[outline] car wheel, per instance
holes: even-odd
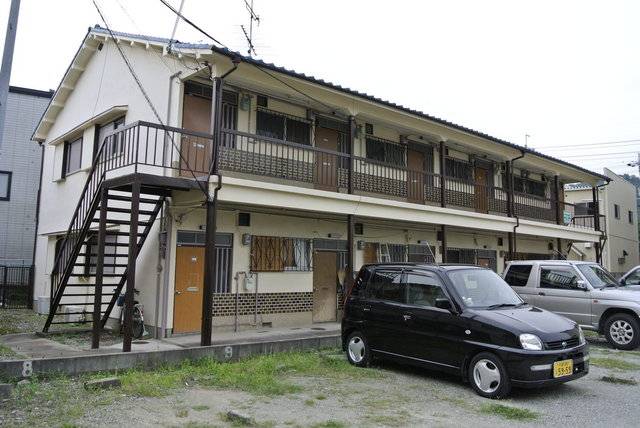
[[[606,322],[604,331],[607,341],[615,348],[625,350],[631,350],[637,348],[640,344],[640,325],[635,317],[629,314],[623,313],[618,313],[609,317]]]
[[[511,389],[511,382],[507,372],[501,360],[493,354],[486,352],[482,352],[474,357],[470,363],[468,373],[469,381],[477,394],[486,398],[497,399],[503,398],[508,395]]]
[[[355,331],[348,336],[346,349],[348,361],[352,364],[359,367],[366,367],[370,364],[371,358],[368,343],[364,335],[360,331]]]

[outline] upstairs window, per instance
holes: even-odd
[[[10,200],[12,172],[6,171],[0,171],[0,201],[6,201]]]
[[[121,154],[125,151],[124,144],[124,139],[120,132],[111,136],[105,144],[104,151],[107,157]],[[97,154],[97,150],[104,140],[107,135],[124,125],[124,117],[122,117],[99,127],[98,139],[96,142],[97,146],[93,152]]]
[[[614,204],[614,215],[615,219],[620,219],[620,206],[618,204]]]
[[[258,108],[257,113],[256,134],[276,139],[283,140],[295,143],[309,145],[310,143],[310,123],[305,119],[276,112],[262,108]]]
[[[449,177],[458,179],[464,181],[472,181],[472,167],[470,163],[465,161],[452,158],[445,158],[445,175]]]
[[[546,196],[547,182],[538,181],[528,178],[518,177],[514,177],[514,191],[517,192],[544,198]]]
[[[594,215],[595,212],[594,207],[594,203],[592,202],[581,202],[575,204],[575,215],[579,216],[583,216]]]
[[[387,141],[369,136],[366,139],[366,158],[398,166],[406,166],[406,151],[405,147],[390,141]]]
[[[633,211],[629,210],[628,213],[628,220],[631,225],[632,223],[633,225],[634,221]]]
[[[82,153],[82,141],[83,143],[82,137],[72,141],[67,141],[64,143],[63,158],[63,167],[62,176],[63,178],[72,173],[77,171],[81,169]]]

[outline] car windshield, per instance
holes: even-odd
[[[487,308],[491,309],[505,307],[513,307],[520,306],[524,304],[523,300],[518,296],[504,280],[491,270],[481,269],[462,269],[449,271],[448,276],[452,283],[456,292],[462,300],[465,306],[472,308]]]
[[[595,264],[580,264],[576,266],[579,267],[578,268],[588,281],[594,288],[602,288],[610,286],[619,286],[619,283],[610,273],[600,266]]]

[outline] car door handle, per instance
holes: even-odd
[[[404,314],[403,317],[404,321],[408,321],[412,319],[412,315],[410,314]]]
[[[542,292],[539,292],[538,295],[542,296],[546,296],[546,293]]]
[[[364,308],[363,306],[363,310],[364,312],[368,312],[372,309],[370,307],[366,306]]]

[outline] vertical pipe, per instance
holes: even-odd
[[[446,191],[445,168],[446,163],[445,160],[445,142],[441,140],[439,148],[439,157],[440,179],[440,207],[446,207]],[[444,234],[444,225],[443,227],[443,236]]]
[[[132,182],[131,197],[131,212],[129,238],[127,276],[125,298],[124,331],[123,352],[131,352],[133,311],[134,299],[136,264],[137,254],[138,222],[140,191],[140,183],[137,179]]]
[[[354,188],[353,184],[354,166],[354,146],[356,130],[356,124],[354,116],[349,116],[349,139],[348,143],[349,159],[348,182],[348,193],[352,195]]]
[[[353,274],[355,265],[354,236],[354,230],[355,224],[353,215],[349,214],[347,217],[347,257],[346,272],[344,284],[343,297],[345,297],[349,293],[351,288],[353,284]]]
[[[561,225],[563,222],[561,211],[560,191],[560,186],[559,179],[558,175],[554,175],[554,180],[555,204],[555,212],[556,224]]]
[[[98,239],[97,244],[97,251],[94,293],[94,305],[92,323],[92,349],[98,349],[100,340],[101,320],[102,294],[104,266],[104,259],[106,236],[107,209],[108,201],[108,189],[104,185],[101,190]],[[85,257],[89,259],[89,266],[91,261],[90,247],[87,245],[87,254]]]
[[[513,241],[513,234],[512,232],[508,232],[507,234],[508,244],[508,259],[509,261],[513,261],[514,260]]]
[[[511,161],[505,161],[505,172],[503,181],[504,185],[507,195],[507,213],[508,217],[513,217],[513,207],[512,203],[513,195],[511,187],[511,179],[510,181],[511,173]]]
[[[441,225],[441,231],[442,237],[441,235],[442,249],[442,263],[446,263],[448,262],[447,253],[446,230],[446,225]]]

